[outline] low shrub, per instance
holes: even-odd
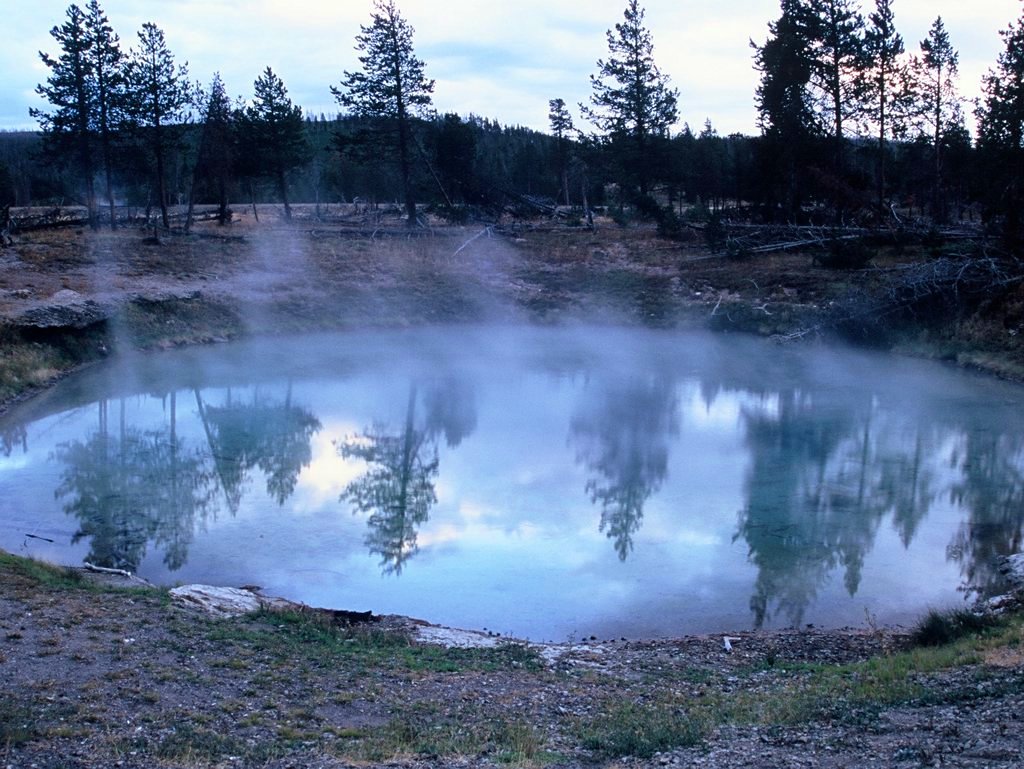
[[[940,646],[949,644],[966,637],[979,634],[1003,624],[999,618],[992,615],[976,613],[966,609],[940,611],[931,609],[918,623],[912,634],[912,642],[917,646]]]

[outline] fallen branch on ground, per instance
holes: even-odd
[[[121,569],[97,566],[85,561],[83,564],[83,568],[87,571],[104,574],[108,574],[126,577],[130,579],[134,576],[131,572]]]
[[[451,256],[456,256],[470,244],[482,236],[487,235],[489,238],[491,234],[491,227],[486,227],[478,233],[464,242]]]

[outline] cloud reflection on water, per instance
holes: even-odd
[[[856,353],[781,349],[756,340],[619,329],[493,329],[343,334],[293,344],[294,370],[257,371],[243,365],[267,355],[219,356],[204,383],[199,353],[188,351],[187,386],[173,367],[174,354],[153,359],[154,370],[74,382],[50,400],[54,415],[0,425],[12,438],[0,475],[10,525],[0,545],[17,551],[30,524],[60,531],[65,516],[79,521],[66,552],[87,540],[93,560],[141,570],[156,579],[257,582],[307,601],[410,613],[459,624],[497,624],[492,613],[515,615],[517,633],[552,638],[591,628],[622,635],[629,626],[656,633],[736,627],[736,616],[753,625],[860,623],[868,599],[884,619],[995,586],[994,557],[1021,547],[1024,528],[1024,443],[1017,389],[930,365]],[[39,492],[53,475],[47,456],[57,465],[56,499],[50,504]],[[154,396],[116,390],[117,381],[145,383]]]

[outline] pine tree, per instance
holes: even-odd
[[[90,72],[89,85],[92,97],[90,126],[99,143],[99,154],[103,169],[105,190],[109,211],[111,229],[116,228],[116,215],[113,189],[114,145],[117,130],[121,124],[125,97],[125,58],[120,48],[119,40],[97,0],[90,0],[87,9],[85,23],[89,46],[87,56]]]
[[[712,215],[717,215],[724,202],[727,179],[729,175],[728,158],[725,142],[713,126],[710,119],[706,119],[704,126],[695,142],[693,160],[695,167],[695,191],[700,197],[702,202]]]
[[[905,121],[909,108],[910,93],[908,68],[903,59],[905,52],[903,39],[895,30],[892,0],[876,0],[874,12],[870,14],[864,38],[864,64],[861,73],[866,121],[875,127],[878,152],[876,177],[879,213],[884,206],[886,183],[886,144],[889,136],[902,136],[905,130]]]
[[[345,71],[339,88],[331,86],[331,91],[341,106],[350,110],[356,116],[381,120],[391,135],[391,145],[397,150],[408,224],[414,227],[416,223],[416,207],[412,185],[412,164],[411,153],[413,148],[412,119],[424,115],[430,110],[434,81],[425,77],[424,63],[415,56],[413,45],[414,28],[401,16],[394,0],[375,0],[371,25],[361,27],[361,34],[356,36],[356,45],[362,70],[357,72]]]
[[[913,67],[919,114],[923,132],[927,133],[931,139],[933,154],[932,217],[941,223],[946,217],[943,195],[943,163],[942,152],[945,135],[962,120],[961,102],[956,85],[958,70],[958,53],[952,46],[941,17],[937,17],[929,31],[927,38],[920,43],[921,56],[915,59]]]
[[[282,79],[268,66],[254,84],[254,96],[252,104],[244,111],[244,122],[240,129],[249,135],[247,140],[255,151],[257,162],[261,172],[270,176],[276,184],[279,196],[284,206],[286,219],[291,219],[291,210],[288,198],[287,176],[290,171],[306,162],[309,157],[309,148],[305,138],[305,126],[301,107],[292,103]]]
[[[90,52],[92,41],[87,28],[87,17],[78,6],[73,4],[67,8],[65,23],[52,28],[50,33],[61,49],[61,53],[56,59],[40,51],[40,59],[50,71],[46,84],[37,85],[36,92],[53,107],[50,111],[32,108],[29,114],[38,121],[45,136],[47,149],[51,157],[63,163],[70,156],[84,190],[89,222],[96,226],[95,163],[91,133],[93,108],[93,94],[91,89],[92,67]]]
[[[174,148],[176,139],[173,131],[185,117],[191,101],[191,91],[188,79],[187,65],[176,66],[172,54],[166,44],[164,33],[154,23],[144,23],[138,34],[140,48],[132,51],[126,70],[130,96],[129,110],[133,126],[142,132],[154,164],[154,189],[160,208],[163,227],[169,229],[168,198],[166,183],[168,155]]]
[[[844,169],[844,131],[848,119],[856,117],[859,109],[858,74],[863,57],[862,38],[864,23],[852,0],[810,0],[809,6],[815,35],[812,48],[811,89],[818,117],[824,131],[832,137],[834,170],[837,176],[842,176]]]
[[[1005,44],[1005,50],[999,54],[995,68],[990,70],[983,79],[983,99],[976,112],[979,130],[979,148],[988,161],[990,187],[993,192],[993,209],[1004,216],[1004,237],[1011,248],[1019,248],[1023,238],[1021,209],[1024,204],[1024,14],[1016,23],[1000,33]]]
[[[559,171],[559,178],[564,204],[567,206],[571,205],[569,195],[568,178],[570,135],[574,128],[572,118],[566,106],[564,99],[558,98],[549,101],[549,124],[557,143],[557,159]]]
[[[609,140],[613,154],[624,172],[625,181],[636,186],[641,196],[646,196],[659,161],[655,151],[658,144],[667,143],[669,130],[678,120],[678,91],[669,86],[669,78],[660,72],[654,61],[652,35],[644,25],[644,11],[636,0],[628,0],[623,21],[606,32],[609,58],[597,60],[598,74],[591,76],[591,106],[580,105],[582,112]]]
[[[776,21],[769,23],[770,38],[760,47],[750,43],[755,51],[755,67],[761,74],[761,81],[756,93],[758,120],[764,139],[764,179],[781,181],[781,192],[770,191],[771,198],[780,198],[785,214],[792,219],[797,215],[804,192],[803,174],[817,131],[810,91],[812,64],[813,17],[803,0],[781,0],[781,15]]]
[[[434,154],[437,181],[443,197],[450,206],[453,201],[465,201],[476,193],[478,186],[475,176],[476,142],[476,132],[471,123],[463,121],[457,113],[448,113],[434,123]]]
[[[202,179],[212,186],[212,191],[218,206],[218,224],[224,225],[230,222],[230,211],[228,207],[228,188],[234,168],[234,146],[235,112],[219,73],[214,73],[203,111],[201,137],[194,172],[193,187],[198,179]],[[194,195],[190,195],[190,212]]]

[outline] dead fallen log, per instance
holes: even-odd
[[[10,231],[23,232],[67,227],[86,226],[89,222],[88,215],[77,211],[70,211],[56,207],[40,214],[27,214],[11,217],[8,226]]]
[[[97,566],[89,562],[83,562],[83,569],[94,573],[114,575],[124,577],[130,579],[134,576],[131,572],[121,569]]]
[[[340,238],[364,238],[368,239],[389,238],[414,238],[431,237],[435,234],[433,230],[427,227],[409,227],[405,225],[392,227],[368,227],[329,229],[312,229],[307,231],[308,236],[315,239]]]

